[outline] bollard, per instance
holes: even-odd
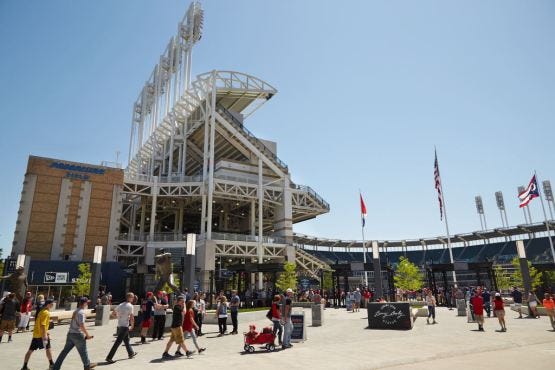
[[[316,303],[312,305],[312,325],[313,327],[322,326],[323,322],[323,317],[324,313],[323,306],[324,305]]]

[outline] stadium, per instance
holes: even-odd
[[[190,289],[212,292],[230,287],[233,280],[241,290],[270,290],[284,262],[295,262],[300,275],[311,285],[318,285],[325,271],[337,270],[340,265],[351,265],[333,285],[339,289],[350,289],[362,283],[362,270],[353,266],[365,260],[362,241],[326,239],[293,233],[293,225],[331,212],[330,205],[310,186],[294,182],[289,168],[278,156],[277,143],[256,136],[247,128],[248,118],[276,95],[277,89],[262,79],[242,72],[213,70],[191,78],[192,49],[202,36],[203,11],[196,1],[189,8],[133,105],[129,143],[129,162],[125,170],[115,166],[76,163],[61,159],[30,157],[23,187],[10,264],[6,264],[5,275],[14,268],[17,255],[30,256],[28,271],[30,283],[37,291],[56,288],[60,297],[76,276],[78,263],[93,261],[96,246],[102,246],[103,285],[109,286],[115,297],[121,297],[126,288],[144,292],[154,287],[154,257],[162,251],[171,252],[175,271]],[[428,271],[440,274],[445,284],[453,284],[452,275],[444,273],[456,269],[460,285],[493,284],[492,264],[511,269],[511,259],[517,255],[516,240],[524,240],[528,260],[549,270],[554,267],[545,223],[535,223],[449,236],[454,259],[450,260],[447,236],[391,241],[366,241],[368,253],[378,246],[385,286],[391,287],[391,276],[401,255]],[[54,267],[62,277],[54,283],[45,279]],[[552,219],[548,228],[555,230],[555,223]],[[369,271],[372,286],[374,271]]]

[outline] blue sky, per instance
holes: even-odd
[[[295,231],[325,237],[351,239],[360,238],[358,190],[362,190],[368,207],[367,239],[399,239],[443,235],[433,181],[433,147],[437,146],[452,233],[474,231],[480,227],[473,196],[482,195],[489,227],[502,225],[493,194],[499,190],[504,191],[510,225],[524,222],[516,197],[516,186],[527,183],[536,168],[541,179],[555,180],[554,157],[555,117],[555,3],[551,1],[350,1],[204,1],[205,32],[194,53],[194,75],[214,69],[238,70],[262,78],[277,88],[279,93],[247,121],[247,127],[260,137],[278,142],[278,156],[288,164],[295,182],[311,186],[331,204],[331,213],[295,226]],[[188,5],[188,1],[100,0],[92,2],[4,0],[0,2],[0,148],[2,175],[0,186],[0,248],[10,249],[28,154],[94,163],[115,158],[115,151],[128,152],[131,106]],[[541,206],[537,200],[531,204],[534,221],[541,221]]]

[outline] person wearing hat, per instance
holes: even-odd
[[[494,304],[494,313],[498,320],[501,326],[501,331],[506,333],[507,329],[506,330],[505,316],[504,303],[502,298],[499,292],[498,291],[495,295],[493,302]]]
[[[84,370],[90,370],[98,365],[90,362],[88,355],[86,341],[94,338],[88,332],[85,326],[86,317],[85,310],[87,309],[89,301],[87,297],[81,297],[78,301],[78,307],[73,313],[66,339],[66,343],[63,349],[60,353],[53,367],[54,370],[60,370],[62,363],[71,350],[76,347],[84,366]]]
[[[152,292],[148,291],[146,295],[146,298],[141,306],[142,318],[140,337],[141,337],[141,344],[146,344],[146,336],[150,327],[152,326],[152,321],[153,321],[152,317],[154,314],[154,309],[156,300]]]
[[[286,291],[285,300],[284,315],[283,319],[284,323],[284,331],[282,345],[282,349],[292,348],[291,342],[291,336],[293,329],[291,318],[292,308],[292,300],[291,298],[293,294],[293,290],[289,287]]]
[[[27,365],[31,355],[35,350],[46,349],[46,356],[49,362],[49,370],[52,370],[54,365],[52,358],[50,340],[48,331],[50,320],[50,311],[53,306],[53,300],[46,300],[43,307],[36,318],[34,327],[32,340],[29,349],[26,353],[24,359],[24,364],[21,370],[29,370]]]

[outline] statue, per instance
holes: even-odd
[[[27,278],[27,274],[25,272],[25,268],[21,266],[16,268],[16,271],[9,275],[3,276],[0,277],[0,281],[5,279],[10,282],[10,286],[11,292],[15,293],[18,301],[22,302],[24,296],[28,286]]]
[[[159,279],[157,285],[155,289],[156,292],[163,290],[164,285],[167,283],[175,293],[180,294],[181,290],[174,284],[173,279],[173,275],[171,257],[171,253],[166,253],[162,250],[160,254],[154,257],[155,261],[155,268],[156,274]]]

